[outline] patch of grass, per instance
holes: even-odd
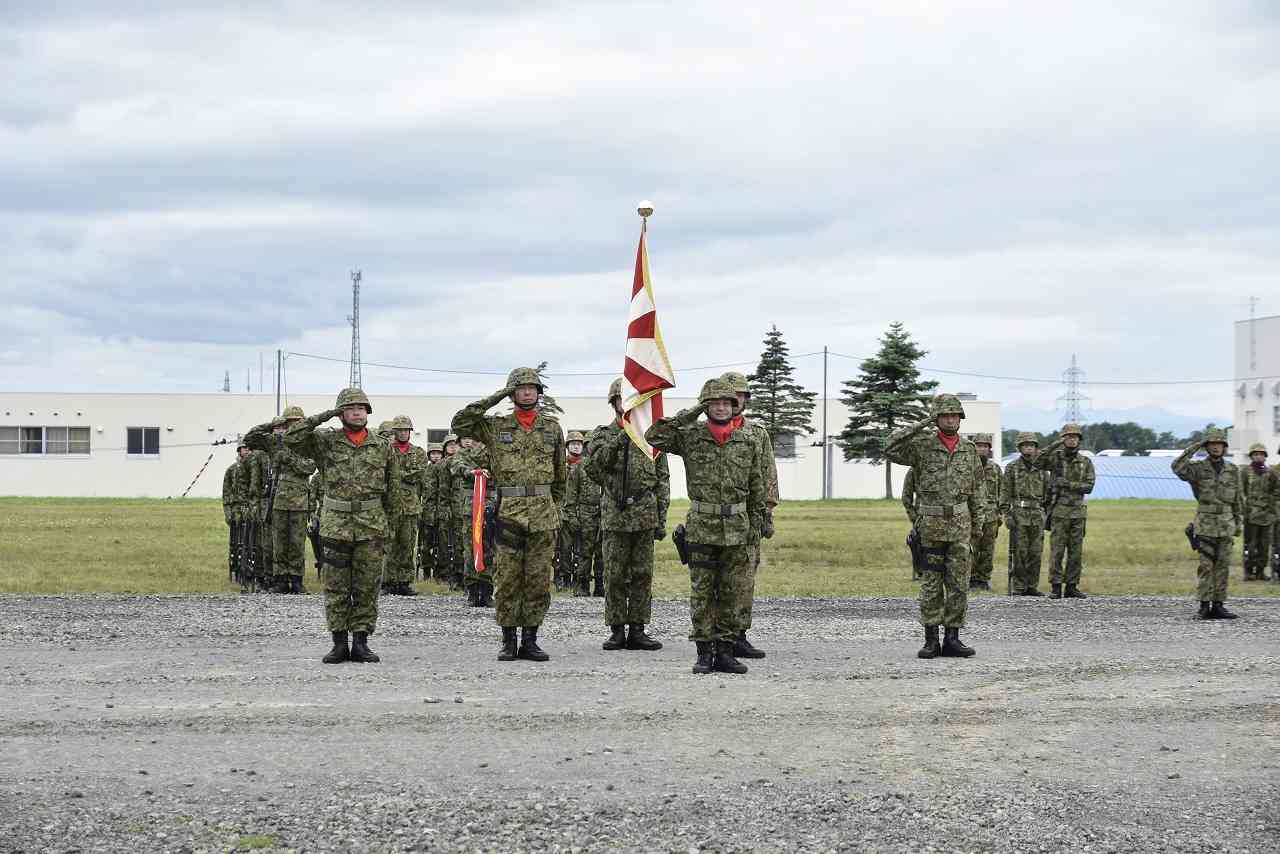
[[[240,836],[233,845],[234,850],[257,850],[275,847],[277,843],[275,837],[270,835],[251,834]]]
[[[0,498],[0,592],[54,594],[78,592],[147,593],[230,593],[237,589],[226,577],[226,530],[219,501],[206,499],[158,500],[152,499]],[[776,536],[767,542],[756,589],[759,596],[910,596],[915,594],[905,542],[908,525],[899,502],[876,500],[785,502],[776,510]],[[1083,588],[1091,593],[1188,594],[1195,586],[1196,559],[1181,532],[1195,511],[1191,501],[1098,501],[1090,505]],[[680,565],[670,537],[656,545],[654,593],[659,597],[688,596],[688,569]],[[1280,595],[1280,584],[1241,583],[1239,544],[1232,575],[1232,595]],[[1007,534],[1001,529],[992,580],[998,594],[1005,590]],[[676,501],[671,508],[669,530],[684,519],[688,502]],[[444,594],[447,588],[433,582],[418,582],[420,593]],[[1048,538],[1046,534],[1041,584],[1048,584]],[[308,585],[317,587],[308,543]]]

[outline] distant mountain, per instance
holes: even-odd
[[[1224,426],[1231,424],[1232,416],[1212,415],[1191,416],[1174,413],[1159,407],[1140,407],[1131,409],[1095,409],[1088,412],[1085,423],[1105,421],[1115,423],[1133,422],[1157,432],[1169,431],[1180,437],[1185,436],[1211,422]],[[1061,425],[1059,411],[1007,406],[1002,409],[1002,425],[1004,429],[1017,429],[1032,430],[1045,433],[1058,429]]]

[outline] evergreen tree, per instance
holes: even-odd
[[[557,415],[563,414],[564,410],[559,406],[554,397],[544,391],[539,400],[538,409],[540,413],[553,417]],[[548,385],[545,374],[548,364],[545,360],[536,365],[535,370],[545,389]]]
[[[746,411],[768,430],[777,452],[780,445],[791,446],[787,438],[816,432],[811,424],[817,393],[805,391],[793,378],[794,368],[788,361],[789,350],[782,337],[782,333],[774,325],[763,340],[765,347],[756,371],[748,377],[751,394]]]
[[[891,465],[884,459],[884,448],[891,431],[925,418],[932,390],[939,384],[935,381],[921,381],[916,363],[927,353],[914,343],[901,322],[894,321],[881,339],[879,353],[861,363],[859,377],[845,382],[841,400],[852,411],[849,421],[839,436],[845,459],[869,459],[875,464],[885,461],[885,497],[892,499]]]

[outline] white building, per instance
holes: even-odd
[[[1234,329],[1233,427],[1229,435],[1231,453],[1241,462],[1245,461],[1249,445],[1259,441],[1266,446],[1273,464],[1280,453],[1280,315],[1236,322]]]
[[[235,440],[252,426],[276,415],[276,399],[272,394],[155,394],[0,392],[0,495],[67,496],[179,497],[206,464],[189,495],[218,498],[225,469],[234,461]],[[441,440],[454,414],[471,398],[372,394],[374,424],[402,413],[411,416],[416,428],[415,443]],[[815,435],[798,439],[792,455],[778,457],[781,498],[813,500],[822,496],[822,448],[812,444],[821,440],[822,406],[819,400],[814,419]],[[861,462],[844,462],[839,449],[832,442],[828,495],[838,498],[875,498],[883,496],[884,467]],[[565,429],[589,429],[610,419],[610,407],[600,398],[556,398],[566,413],[559,418]],[[1000,453],[1000,405],[994,401],[965,400],[964,431],[993,433],[997,460]],[[291,395],[286,403],[299,405],[310,414],[333,406],[333,395]],[[827,413],[830,432],[838,435],[849,416],[844,406],[832,400]],[[686,496],[683,468],[678,457],[670,457],[673,498]],[[693,403],[689,398],[667,397],[664,408],[670,414]],[[906,470],[893,466],[894,490],[897,495]]]

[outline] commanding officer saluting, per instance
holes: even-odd
[[[303,583],[308,514],[308,480],[316,470],[315,462],[285,446],[284,435],[287,429],[304,418],[303,410],[297,406],[289,406],[279,418],[250,429],[243,440],[251,448],[264,451],[268,456],[274,483],[271,488],[270,531],[263,531],[263,537],[272,539],[274,586],[272,592],[298,594],[306,592]]]
[[[1010,595],[1043,596],[1038,587],[1041,569],[1044,523],[1044,506],[1048,489],[1048,474],[1034,465],[1034,460],[1039,448],[1038,438],[1031,432],[1018,433],[1017,444],[1020,457],[1008,464],[1004,473],[1003,496],[1007,509],[1007,525],[1009,532],[1009,548],[1014,551],[1012,577],[1010,581]]]
[[[495,585],[495,617],[503,632],[503,643],[498,659],[504,662],[518,658],[546,662],[550,657],[537,645],[537,632],[549,608],[555,541],[567,478],[563,432],[557,420],[537,411],[543,386],[534,368],[521,367],[510,372],[505,388],[464,408],[453,417],[452,429],[461,436],[469,436],[486,446],[492,466],[492,480],[498,499],[495,566],[492,571]],[[510,415],[490,416],[484,413],[509,397],[516,409]],[[522,628],[519,649],[516,645],[516,627]]]
[[[1225,459],[1227,442],[1225,433],[1217,428],[1207,431],[1204,440],[1188,447],[1171,465],[1173,472],[1181,479],[1189,483],[1198,502],[1194,531],[1199,540],[1198,592],[1199,604],[1198,619],[1233,619],[1237,616],[1225,608],[1233,537],[1242,534],[1243,506],[1239,472],[1234,464]],[[1191,458],[1203,448],[1208,453],[1207,459],[1195,461]]]
[[[1091,460],[1079,452],[1082,436],[1081,426],[1067,423],[1058,438],[1036,456],[1034,466],[1051,473],[1050,487],[1055,495],[1051,512],[1050,566],[1051,598],[1088,598],[1079,589],[1083,563],[1082,550],[1086,533],[1087,507],[1085,496],[1094,490],[1095,472]]]
[[[916,424],[891,433],[884,454],[892,462],[916,468],[917,518],[926,562],[919,598],[925,643],[918,656],[925,659],[939,656],[970,657],[975,651],[961,642],[958,631],[965,625],[970,570],[972,526],[981,512],[984,486],[983,473],[975,445],[959,436],[959,425],[965,414],[958,397],[943,393],[934,399],[929,416]],[[937,629],[940,624],[945,627],[945,641],[939,646]]]
[[[388,441],[367,430],[367,419],[373,408],[360,388],[348,388],[338,393],[336,408],[304,419],[285,432],[285,445],[318,463],[323,481],[320,533],[323,552],[326,618],[333,638],[333,648],[322,660],[330,664],[346,661],[377,662],[380,658],[370,650],[366,641],[376,628],[379,580],[383,571],[384,543],[398,510],[401,479],[399,456]],[[338,415],[343,425],[339,430],[315,428]],[[348,631],[353,635],[348,649]]]

